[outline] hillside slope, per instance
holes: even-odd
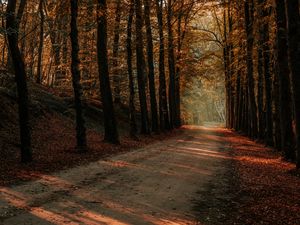
[[[34,162],[27,165],[20,165],[19,142],[18,113],[14,79],[12,75],[4,74],[0,74],[0,100],[2,104],[0,112],[0,158],[1,162],[0,173],[0,185],[13,183],[17,181],[30,179],[37,176],[41,173],[58,170],[94,161],[108,154],[121,152],[144,145],[145,144],[164,137],[142,137],[138,140],[132,140],[126,135],[128,126],[126,109],[118,109],[117,116],[121,138],[121,145],[112,145],[102,142],[103,138],[103,121],[101,103],[96,100],[87,100],[85,104],[85,116],[88,130],[87,131],[89,149],[87,154],[74,154],[74,147],[76,143],[75,134],[74,113],[72,97],[60,97],[54,94],[54,91],[38,85],[29,82],[30,104],[30,115],[32,131],[32,141]]]

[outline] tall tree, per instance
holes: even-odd
[[[72,81],[74,93],[74,101],[76,113],[76,128],[77,146],[78,151],[86,151],[87,142],[86,139],[86,132],[85,123],[83,115],[82,98],[82,89],[80,81],[80,74],[79,67],[80,61],[78,55],[79,51],[77,22],[78,14],[78,0],[71,0],[71,25],[70,23],[71,30],[70,35],[72,50],[72,55],[71,53],[72,59],[71,67],[72,75]]]
[[[119,104],[120,102],[120,74],[117,72],[119,71],[118,66],[119,43],[120,37],[120,31],[121,11],[121,0],[117,0],[116,5],[115,16],[116,14],[114,29],[113,49],[113,82],[114,88],[113,86],[114,96],[114,103]]]
[[[258,137],[262,140],[265,136],[265,121],[264,100],[264,91],[265,89],[263,79],[264,81],[264,74],[263,67],[264,63],[263,56],[263,17],[261,0],[258,0],[257,2],[259,6],[258,7],[258,15],[259,19],[258,24],[258,29],[259,35],[258,33],[257,54],[257,63],[258,83],[257,97],[258,115]]]
[[[97,50],[98,68],[100,84],[100,88],[101,98],[103,106],[104,120],[105,135],[104,140],[110,143],[115,143],[115,144],[119,143],[119,137],[117,129],[117,125],[114,110],[112,94],[110,85],[108,65],[107,36],[107,7],[106,0],[98,0],[97,9]]]
[[[245,26],[247,39],[247,75],[248,89],[249,111],[250,109],[249,123],[250,127],[248,132],[251,137],[256,138],[257,136],[257,108],[255,98],[254,86],[253,65],[253,46],[254,42],[253,29],[254,11],[254,7],[253,0],[246,0],[244,3],[245,22]]]
[[[129,94],[129,106],[130,126],[130,135],[135,138],[137,133],[136,117],[135,100],[135,91],[133,74],[132,63],[132,54],[133,56],[132,47],[132,28],[134,12],[134,0],[131,0],[130,5],[128,20],[127,27],[127,63],[128,71],[129,89],[130,93]]]
[[[141,133],[146,134],[150,133],[149,132],[149,127],[148,114],[147,103],[145,87],[145,80],[144,69],[145,63],[143,49],[143,24],[142,7],[141,0],[135,0],[135,4],[136,24],[136,51],[137,73],[138,82],[139,96],[140,103],[141,119]]]
[[[272,108],[272,79],[270,71],[270,58],[269,27],[269,20],[270,9],[267,5],[267,2],[264,0],[260,0],[260,3],[262,8],[263,24],[262,28],[263,28],[262,36],[263,52],[263,61],[265,89],[266,112],[266,132],[265,136],[266,140],[266,143],[271,146],[273,145],[273,129]]]
[[[296,135],[297,147],[296,145],[297,153],[297,167],[300,168],[300,64],[299,66],[300,58],[300,29],[299,6],[299,0],[285,0],[286,9],[287,17],[288,39],[288,45],[289,65],[291,74],[291,78],[293,90],[293,95],[294,111],[295,117]]]
[[[158,132],[158,130],[159,126],[158,121],[157,100],[156,97],[155,76],[154,67],[153,44],[152,29],[150,17],[150,7],[149,0],[144,0],[144,13],[146,29],[147,45],[147,52],[148,70],[149,88],[150,94],[151,114],[151,123],[152,127],[151,127],[153,132]]]
[[[17,85],[18,100],[19,118],[20,130],[21,152],[21,162],[26,163],[32,161],[31,140],[31,135],[29,121],[29,107],[28,92],[26,76],[25,67],[24,62],[19,49],[18,44],[18,24],[17,19],[21,20],[22,16],[18,13],[17,18],[15,14],[16,8],[16,0],[9,0],[7,6],[6,20],[7,38],[8,40],[10,53],[12,60],[14,68],[15,78]]]
[[[155,1],[156,5],[157,17],[158,22],[159,36],[159,105],[160,125],[160,129],[162,130],[166,130],[170,129],[170,124],[168,106],[167,91],[166,87],[165,66],[165,42],[163,26],[164,22],[163,21],[163,0],[157,0]]]
[[[172,0],[168,0],[167,3],[167,24],[168,44],[168,56],[169,76],[169,102],[170,122],[171,128],[174,128],[176,121],[177,116],[176,115],[176,92],[175,71],[176,73],[175,66],[175,61],[174,46],[173,25],[172,21],[173,15],[173,2]]]
[[[292,115],[290,112],[292,111],[291,92],[290,78],[289,75],[290,73],[288,65],[288,54],[286,20],[285,5],[284,1],[280,0],[276,0],[276,37],[276,52],[275,50],[276,58],[276,75],[279,82],[279,109],[281,136],[281,150],[285,152],[285,156],[288,160],[293,158],[293,149],[294,147],[292,123]]]

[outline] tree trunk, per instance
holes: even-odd
[[[130,136],[134,138],[136,138],[137,130],[136,118],[135,99],[135,91],[133,74],[132,63],[132,54],[133,56],[132,49],[132,27],[134,12],[134,0],[131,0],[127,27],[127,62],[128,70],[129,88],[130,92],[129,101],[129,106],[130,126]]]
[[[151,113],[151,119],[152,131],[154,132],[158,132],[159,130],[158,118],[157,103],[156,95],[155,78],[154,64],[153,47],[153,41],[151,24],[150,15],[150,11],[149,0],[144,0],[144,12],[146,29],[147,39],[147,53],[148,69],[149,89],[150,93]]]
[[[297,0],[285,0],[286,9],[287,15],[288,41],[288,45],[289,65],[291,73],[291,79],[293,87],[293,94],[294,112],[295,116],[296,136],[296,141],[297,147],[296,145],[297,161],[297,167],[300,168],[300,63],[299,65],[300,59],[300,34],[299,1]]]
[[[119,144],[119,138],[114,110],[112,94],[110,85],[108,65],[107,38],[107,17],[106,19],[107,11],[107,7],[106,0],[98,0],[97,11],[98,12],[97,19],[97,50],[98,68],[100,84],[100,89],[102,104],[103,104],[104,122],[105,134],[104,141],[115,144]]]
[[[257,108],[255,98],[254,86],[253,67],[253,44],[254,40],[253,35],[253,19],[254,13],[253,4],[253,0],[246,0],[244,4],[245,10],[245,26],[247,38],[247,75],[248,87],[248,91],[249,111],[250,109],[249,116],[249,125],[248,132],[250,137],[255,138],[257,137]]]
[[[40,34],[39,39],[38,56],[38,60],[37,71],[36,82],[39,84],[41,84],[42,80],[42,57],[43,53],[44,35],[44,19],[43,4],[43,0],[40,0],[39,5],[40,23]]]
[[[118,57],[119,49],[120,31],[121,11],[121,0],[117,0],[117,4],[115,14],[116,16],[114,30],[113,49],[113,84],[114,90],[113,88],[114,94],[113,93],[114,99],[114,103],[119,104],[120,104],[121,100],[120,99],[120,76],[118,66]]]
[[[276,52],[275,50],[276,58],[276,75],[279,82],[279,100],[278,104],[280,109],[279,112],[280,117],[281,139],[281,149],[285,154],[286,159],[292,159],[294,154],[294,138],[292,126],[292,115],[290,112],[292,111],[291,90],[290,79],[289,75],[290,73],[288,65],[288,52],[286,26],[286,17],[284,1],[280,0],[276,0],[276,24],[277,28],[276,37]]]
[[[226,126],[227,128],[231,128],[230,125],[230,92],[229,85],[230,87],[229,70],[229,56],[228,51],[227,26],[227,18],[226,14],[225,1],[224,2],[224,7],[223,5],[224,10],[223,15],[224,33],[223,48],[223,58],[224,66],[225,84],[225,92],[226,110]]]
[[[238,68],[236,81],[236,85],[235,102],[235,107],[234,111],[235,111],[234,125],[234,129],[238,131],[239,131],[241,127],[240,125],[241,125],[240,121],[241,115],[240,116],[241,110],[241,94],[242,90],[241,75],[241,71],[240,67],[242,56],[241,57],[242,52],[240,47],[238,54],[238,64],[236,68]],[[240,41],[239,46],[241,46],[241,42]]]
[[[263,11],[262,7],[265,7],[261,4],[263,0],[259,0],[257,1],[258,7],[257,5],[258,11],[258,19],[259,17],[258,26],[258,31],[257,52],[257,63],[258,83],[257,105],[258,107],[258,137],[263,140],[265,137],[265,132],[266,126],[264,118],[265,117],[264,104],[264,92],[265,88],[264,83],[264,67],[263,46],[263,31],[264,33],[263,26]]]
[[[271,82],[272,80],[270,70],[270,59],[269,28],[269,24],[267,20],[269,15],[269,6],[267,9],[266,6],[263,9],[263,22],[264,20],[262,36],[263,46],[264,69],[265,88],[266,112],[266,135],[265,133],[266,144],[270,146],[273,146],[273,130],[272,109],[272,87]]]
[[[159,37],[160,44],[159,45],[159,103],[160,125],[160,129],[164,131],[170,129],[170,124],[168,108],[167,95],[166,83],[165,72],[165,49],[163,25],[163,0],[157,0],[155,1],[156,5],[157,17],[158,21]]]
[[[86,132],[85,123],[83,115],[82,98],[82,88],[80,82],[81,77],[80,76],[79,65],[80,63],[78,55],[79,51],[78,36],[77,22],[78,14],[78,0],[71,0],[71,30],[70,34],[72,50],[72,61],[71,65],[72,77],[72,81],[74,93],[74,101],[76,113],[76,127],[77,147],[78,151],[86,151],[87,142],[86,139]]]
[[[168,45],[168,56],[169,76],[169,104],[170,118],[170,122],[171,128],[174,128],[176,123],[176,93],[175,70],[175,66],[174,45],[174,41],[172,24],[173,10],[172,0],[168,0],[167,11],[167,15]]]
[[[144,134],[149,134],[150,131],[149,128],[148,114],[147,103],[145,85],[145,79],[144,72],[145,63],[143,49],[143,24],[142,11],[142,7],[141,0],[135,0],[136,25],[136,51],[137,73],[138,80],[139,98],[140,102],[141,120],[141,133]]]
[[[18,37],[17,32],[18,34],[17,24],[15,14],[16,4],[16,0],[9,0],[7,6],[6,23],[6,27],[8,31],[14,31],[12,32],[8,32],[7,35],[9,46],[10,53],[12,60],[14,66],[15,78],[17,85],[19,116],[20,131],[21,151],[21,162],[26,163],[32,161],[31,142],[31,137],[29,121],[29,105],[27,84],[26,77],[25,66],[18,45]],[[21,19],[21,15],[17,18]]]

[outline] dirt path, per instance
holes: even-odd
[[[0,224],[18,225],[35,224],[137,224],[214,224],[214,221],[226,218],[225,213],[220,210],[231,196],[230,193],[224,195],[231,182],[229,176],[222,176],[229,171],[229,158],[226,143],[219,129],[211,128],[187,127],[181,136],[134,151],[96,162],[84,167],[80,167],[50,175],[46,175],[39,180],[7,188],[0,188]]]

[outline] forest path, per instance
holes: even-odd
[[[111,157],[88,165],[75,168],[50,175],[45,175],[39,180],[12,187],[0,188],[0,224],[18,225],[33,224],[92,224],[193,224],[215,224],[210,216],[220,217],[225,216],[219,209],[223,207],[221,200],[230,198],[230,194],[223,196],[230,182],[228,176],[222,176],[228,172],[228,164],[230,160],[222,128],[188,126],[184,128],[183,134],[165,141],[123,154]],[[199,221],[200,216],[206,216]]]

